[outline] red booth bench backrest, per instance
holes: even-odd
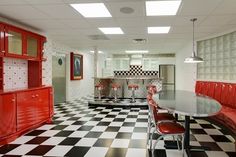
[[[219,102],[224,106],[225,106],[236,109],[236,84],[232,83],[215,82],[203,81],[198,81],[196,82],[195,91],[196,93],[208,96],[213,98]]]

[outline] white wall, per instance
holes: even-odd
[[[176,53],[176,88],[177,90],[181,90],[194,91],[195,87],[196,76],[197,68],[196,64],[194,64],[184,63],[185,58],[189,57],[191,56],[192,48],[192,44],[191,42],[187,44],[186,45],[183,49],[182,49]]]

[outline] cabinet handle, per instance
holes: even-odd
[[[15,99],[12,99],[12,102],[15,102]]]
[[[5,50],[2,50],[2,53],[5,53]]]
[[[32,95],[32,98],[35,98],[35,95]]]
[[[35,97],[38,97],[40,95],[36,94]]]

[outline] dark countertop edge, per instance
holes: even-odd
[[[0,94],[2,95],[3,94],[8,94],[12,93],[21,92],[35,90],[47,88],[51,88],[53,86],[41,86],[39,87],[25,88],[18,88],[6,90],[0,90]]]

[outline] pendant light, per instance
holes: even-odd
[[[196,18],[192,18],[194,19],[189,20],[193,22],[193,43],[192,56],[187,58],[186,58],[184,62],[187,63],[199,63],[203,62],[203,59],[197,56],[196,57],[195,49],[194,45],[195,47],[194,36],[194,22],[198,19]]]

